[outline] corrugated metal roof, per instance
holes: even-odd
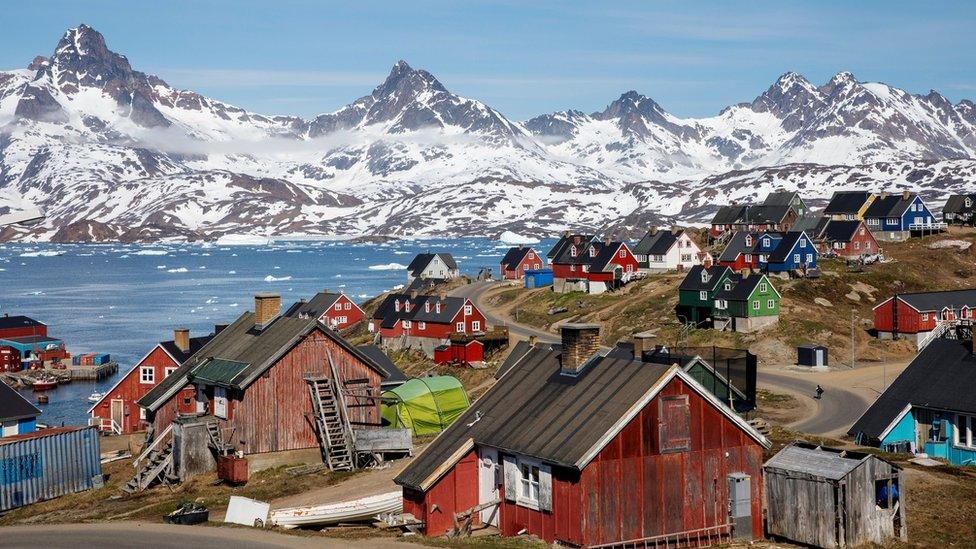
[[[810,475],[816,477],[832,480],[839,480],[843,478],[872,456],[868,454],[818,446],[798,442],[788,445],[764,464],[764,468],[769,468]]]
[[[204,362],[194,369],[190,374],[190,380],[209,384],[227,387],[236,387],[235,382],[237,377],[249,367],[248,363],[241,362],[217,358],[213,358]]]
[[[871,196],[871,193],[866,191],[836,191],[827,205],[824,210],[824,214],[828,215],[837,214],[857,214]]]

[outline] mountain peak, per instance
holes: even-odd
[[[385,81],[376,88],[373,93],[374,96],[384,96],[390,94],[400,94],[407,93],[413,95],[417,95],[425,91],[447,92],[446,88],[431,74],[427,71],[414,69],[405,61],[401,59],[395,63]]]
[[[774,85],[785,92],[792,90],[796,91],[800,90],[809,91],[813,90],[814,86],[802,75],[793,71],[789,71],[781,75],[776,81]]]
[[[849,91],[859,87],[860,84],[852,72],[847,71],[842,71],[833,76],[826,84],[818,89],[826,96],[835,96],[839,94],[845,94]]]

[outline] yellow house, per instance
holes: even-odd
[[[833,195],[830,201],[824,209],[824,215],[829,217],[833,220],[863,220],[865,212],[875,199],[875,195],[867,191],[837,191]]]

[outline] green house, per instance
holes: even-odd
[[[730,267],[716,265],[706,268],[699,264],[691,268],[679,287],[679,298],[676,313],[679,321],[685,324],[693,324],[697,327],[704,322],[709,321],[713,315],[714,302],[716,294],[734,274]]]
[[[715,293],[713,316],[715,320],[715,327],[728,328],[734,331],[745,332],[754,331],[770,324],[778,322],[781,296],[767,277],[759,272],[745,277],[734,275],[723,282],[721,288]]]

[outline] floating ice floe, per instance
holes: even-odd
[[[185,267],[178,267],[180,268],[176,268],[168,269],[167,272],[172,273],[185,273],[189,270]]]
[[[236,274],[236,271],[234,270],[230,270],[232,271],[228,271],[228,274],[232,274],[230,275]]]
[[[236,245],[241,246],[262,246],[271,244],[271,239],[258,235],[239,235],[229,234],[219,237],[216,243],[219,246],[232,246]]]
[[[60,256],[64,255],[64,252],[55,250],[38,250],[36,251],[32,251],[21,253],[19,257],[53,257]]]
[[[520,235],[511,231],[505,231],[499,235],[499,240],[503,243],[512,245],[523,244],[536,244],[541,241],[537,238],[528,236]]]
[[[144,249],[132,253],[132,255],[145,256],[161,256],[168,255],[168,250],[152,249]]]
[[[276,277],[272,275],[267,275],[264,279],[265,282],[269,282],[286,281],[291,280],[292,276]]]
[[[378,271],[387,270],[402,270],[407,268],[408,266],[393,262],[395,263],[382,264],[380,265],[372,265],[367,268],[370,270],[374,270]]]

